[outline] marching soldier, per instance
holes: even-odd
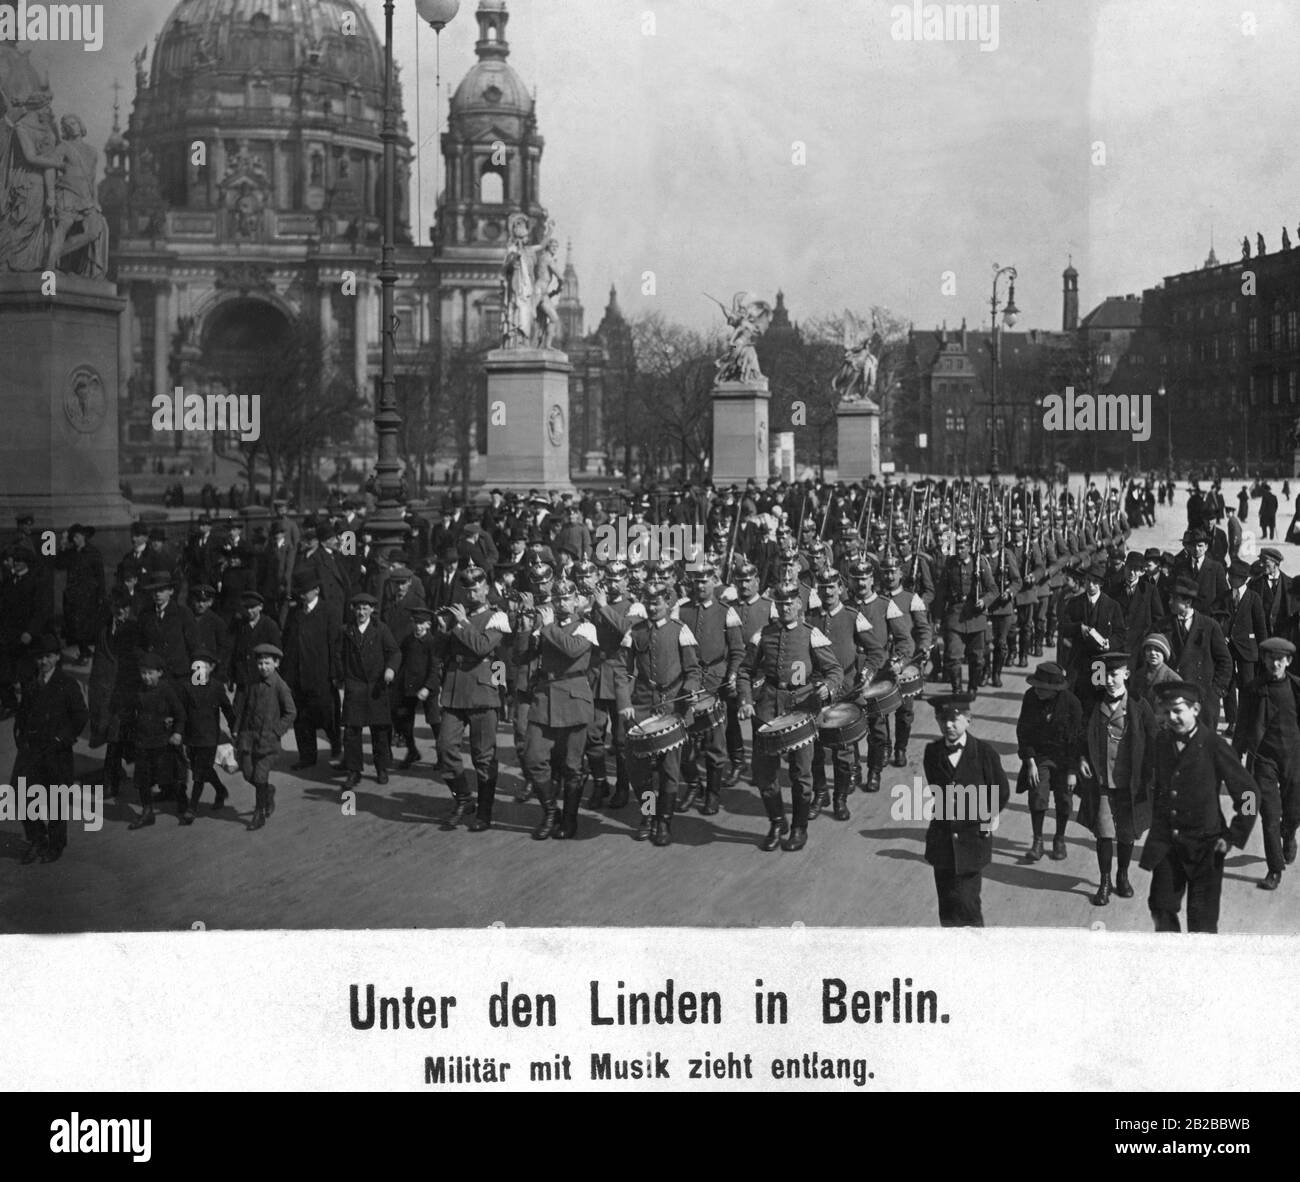
[[[1035,643],[1035,619],[1041,602],[1045,614],[1047,564],[1036,537],[1027,534],[1024,519],[1017,510],[1013,515],[1010,528],[1010,546],[1017,556],[1018,563],[1021,568],[1022,582],[1014,597],[1015,625],[1012,635],[1011,653],[1008,662],[1011,666],[1027,667],[1030,655],[1041,655],[1041,645]]]
[[[724,700],[735,695],[737,670],[744,655],[744,641],[741,617],[734,609],[716,600],[717,572],[712,566],[702,565],[687,572],[692,600],[677,607],[676,614],[696,638],[697,654],[701,670],[701,691],[720,695]],[[686,812],[701,791],[700,756],[704,757],[706,779],[703,787],[704,799],[701,811],[703,815],[715,815],[719,811],[721,786],[727,759],[724,718],[703,734],[694,734],[689,738],[683,760],[683,774],[686,781],[686,793],[676,807],[676,812]]]
[[[1156,734],[1152,826],[1144,845],[1141,867],[1152,872],[1148,903],[1157,932],[1180,932],[1178,913],[1186,892],[1188,931],[1217,933],[1224,862],[1229,846],[1244,847],[1255,822],[1258,787],[1229,746],[1202,717],[1203,688],[1190,680],[1162,683],[1156,690],[1164,717],[1164,727]],[[1226,825],[1218,802],[1222,783],[1233,800],[1235,815],[1231,825]]]
[[[1009,641],[1017,615],[1016,597],[1022,586],[1021,576],[1016,559],[1009,549],[1001,544],[1000,527],[990,522],[982,532],[984,557],[989,563],[998,592],[989,609],[988,622],[993,645],[991,685],[995,688],[1002,688],[1001,672],[1007,662]]]
[[[552,594],[554,606],[541,605],[531,637],[538,659],[524,760],[528,764],[542,807],[542,818],[532,835],[535,840],[575,838],[582,783],[582,760],[586,737],[594,719],[594,700],[589,674],[592,656],[600,651],[596,628],[578,612],[578,590],[571,581],[556,581]],[[563,809],[557,816],[557,801],[551,790],[551,762],[556,752],[563,768]]]
[[[603,806],[610,790],[605,752],[606,732],[615,757],[615,781],[609,807],[616,810],[627,806],[630,785],[626,747],[626,724],[618,709],[616,690],[618,668],[622,664],[621,647],[624,635],[636,620],[645,618],[645,609],[627,596],[629,568],[623,560],[615,559],[606,565],[603,586],[598,584],[592,594],[591,622],[597,636],[599,652],[593,659],[594,717],[587,736],[586,757],[594,781],[590,808],[598,809]]]
[[[998,793],[998,813],[1005,807],[1011,791],[996,749],[969,732],[972,694],[953,694],[930,698],[941,736],[926,745],[922,762],[927,782],[942,794],[942,807],[937,808],[926,832],[925,858],[933,870],[941,926],[984,926],[981,901],[982,871],[992,861],[992,830],[995,817],[956,815],[964,810],[954,808],[956,786],[975,785],[990,796],[987,803],[992,809],[991,792],[996,785]]]
[[[660,583],[646,589],[645,608],[647,619],[637,621],[626,634],[621,644],[623,661],[616,678],[617,704],[626,724],[631,725],[668,709],[689,726],[692,717],[687,700],[699,692],[701,677],[695,637],[683,622],[669,618],[676,597],[669,587]],[[629,751],[631,781],[641,801],[642,818],[634,840],[652,839],[655,845],[665,846],[671,843],[671,821],[680,781],[681,746],[646,759]],[[652,816],[650,794],[656,794]]]
[[[841,689],[854,688],[870,681],[887,660],[883,636],[857,607],[845,607],[841,601],[842,587],[839,572],[832,569],[820,573],[818,580],[818,593],[822,606],[809,615],[808,624],[817,629],[830,640],[833,652],[842,669]],[[809,820],[814,819],[828,802],[832,804],[834,818],[842,822],[851,819],[846,797],[861,783],[861,771],[856,744],[836,749],[832,752],[833,802],[827,800],[824,761],[825,753],[820,741],[814,741],[812,765],[813,801],[809,811]],[[854,569],[871,566],[869,562],[854,563]]]
[[[490,826],[498,772],[496,732],[504,670],[499,651],[503,640],[512,631],[506,612],[488,602],[490,585],[485,571],[477,566],[466,566],[456,576],[471,602],[468,608],[456,603],[445,609],[444,629],[439,635],[438,653],[444,669],[440,699],[441,713],[437,743],[440,772],[454,795],[455,807],[444,823],[444,828],[453,828],[473,813],[470,831],[479,833]],[[472,765],[462,771],[461,745],[467,733]]]
[[[849,594],[847,606],[861,613],[869,624],[878,653],[865,652],[859,673],[859,684],[865,686],[889,663],[897,672],[913,649],[909,626],[910,618],[892,599],[878,595],[875,588],[876,566],[870,558],[853,565],[848,572]],[[867,777],[864,791],[871,793],[879,792],[881,775],[889,752],[889,740],[887,720],[882,714],[871,717],[867,740]]]
[[[760,580],[758,568],[749,560],[739,559],[734,563],[733,580],[737,595],[733,606],[741,620],[742,638],[752,637],[774,618],[774,606],[768,597],[760,593]],[[744,758],[744,739],[738,712],[740,702],[738,692],[727,699],[728,711],[726,737],[730,766],[723,782],[728,787],[734,785],[743,774],[748,774]]]
[[[798,585],[789,582],[775,589],[773,598],[780,618],[750,638],[738,676],[742,719],[753,717],[765,724],[783,714],[830,701],[839,691],[844,675],[829,638],[819,629],[802,621]],[[812,794],[812,744],[806,744],[788,753],[793,815],[788,826],[779,786],[780,758],[754,751],[754,776],[771,824],[768,834],[759,845],[764,851],[774,851],[779,843],[785,851],[804,849]]]
[[[933,628],[928,609],[920,594],[906,589],[902,583],[900,563],[888,557],[879,565],[880,575],[886,596],[897,606],[905,621],[910,623],[910,648],[901,645],[893,655],[900,665],[914,660],[923,674],[924,662],[933,642]],[[904,697],[893,719],[894,731],[893,752],[889,762],[895,767],[905,767],[908,761],[907,750],[914,719],[914,703],[912,698]]]
[[[954,694],[960,694],[962,683],[962,662],[969,649],[969,686],[973,697],[982,683],[985,651],[986,612],[998,595],[997,585],[987,559],[972,555],[970,534],[963,531],[955,536],[956,553],[945,561],[937,583],[934,611],[935,618],[943,622],[945,646],[945,670]]]

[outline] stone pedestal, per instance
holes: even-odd
[[[713,428],[713,444],[711,477],[715,487],[724,488],[732,484],[743,486],[752,479],[765,486],[770,470],[769,445],[769,392],[767,378],[761,378],[753,382],[718,382],[712,392]]]
[[[24,509],[35,516],[37,529],[63,529],[75,521],[109,531],[121,529],[130,522],[130,507],[119,491],[119,324],[127,301],[119,297],[113,283],[57,274],[56,295],[43,295],[41,273],[0,275],[0,520],[11,519]]]
[[[864,481],[867,477],[880,474],[880,409],[874,402],[867,400],[862,402],[841,403],[836,412],[838,435],[838,480],[845,482]]]
[[[571,368],[566,355],[556,349],[497,349],[487,354],[487,455],[486,484],[507,491],[548,490],[572,491],[570,472],[569,411],[569,376]]]

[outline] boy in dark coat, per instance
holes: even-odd
[[[441,676],[432,629],[433,612],[425,607],[409,609],[412,630],[400,643],[401,651],[400,675],[395,683],[394,720],[397,731],[407,749],[407,753],[400,766],[408,769],[420,759],[414,736],[415,717],[420,708],[424,709],[426,721],[431,725],[430,708],[437,698]]]
[[[283,655],[277,645],[261,644],[254,651],[256,679],[241,691],[235,701],[235,746],[243,776],[255,788],[255,808],[249,830],[261,829],[275,809],[274,790],[268,778],[275,758],[280,752],[282,737],[293,727],[296,711],[291,690],[279,676],[277,670]]]
[[[235,722],[235,715],[224,686],[217,676],[218,662],[215,654],[208,649],[199,649],[193,655],[191,681],[184,686],[181,696],[186,711],[185,742],[193,774],[188,810],[182,817],[182,823],[189,824],[193,821],[205,784],[211,783],[216,793],[213,810],[220,811],[229,795],[215,768],[216,749],[221,741],[220,721],[222,714],[233,729]]]
[[[1077,772],[1083,728],[1083,712],[1079,700],[1067,687],[1067,677],[1063,668],[1052,661],[1039,665],[1028,678],[1016,729],[1021,767],[1016,786],[1017,794],[1028,792],[1033,838],[1026,861],[1037,862],[1043,855],[1043,827],[1049,802],[1055,802],[1055,833],[1051,855],[1053,861],[1067,858],[1065,835],[1072,807],[1072,795],[1077,783]]]
[[[150,652],[140,656],[138,664],[142,686],[134,704],[135,769],[134,783],[143,812],[127,828],[135,830],[155,824],[152,787],[158,785],[163,799],[177,796],[178,813],[183,819],[190,807],[182,785],[178,791],[178,750],[182,745],[186,718],[184,706],[171,682],[163,678],[164,664],[161,654]]]

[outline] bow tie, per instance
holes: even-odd
[[[945,749],[950,752],[963,750],[964,744],[958,743],[945,743]]]

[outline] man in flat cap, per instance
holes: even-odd
[[[1162,683],[1156,690],[1165,723],[1155,739],[1153,806],[1151,830],[1144,845],[1141,866],[1152,873],[1148,903],[1157,932],[1180,932],[1179,911],[1186,893],[1189,932],[1217,933],[1224,862],[1229,846],[1244,847],[1255,821],[1259,800],[1257,785],[1231,748],[1203,718],[1202,686],[1189,680]],[[1230,825],[1224,821],[1219,804],[1219,784],[1225,785],[1236,812]]]
[[[1300,604],[1293,590],[1291,578],[1281,571],[1283,558],[1280,551],[1273,547],[1265,547],[1260,552],[1259,560],[1260,572],[1249,580],[1248,587],[1259,595],[1264,613],[1267,635],[1293,640],[1297,616],[1300,612]]]
[[[1186,531],[1183,538],[1184,550],[1177,556],[1173,571],[1173,580],[1183,577],[1190,579],[1198,588],[1194,604],[1196,610],[1217,619],[1226,612],[1229,590],[1225,571],[1222,564],[1209,555],[1210,537],[1203,528],[1193,528]]]
[[[247,591],[242,594],[234,631],[230,678],[237,692],[257,680],[256,666],[257,660],[256,652],[259,646],[270,644],[279,647],[282,639],[280,625],[265,611],[265,600],[260,592]]]
[[[1230,563],[1228,574],[1230,589],[1227,620],[1224,627],[1225,638],[1233,663],[1232,677],[1224,697],[1224,715],[1228,725],[1227,738],[1231,737],[1237,718],[1239,691],[1241,687],[1254,681],[1259,669],[1259,643],[1268,637],[1262,602],[1256,592],[1249,588],[1250,565],[1235,557]]]
[[[263,642],[254,649],[255,678],[239,692],[235,701],[235,746],[242,774],[255,789],[255,810],[248,829],[255,830],[262,828],[275,809],[275,794],[269,778],[275,759],[280,753],[283,736],[293,727],[296,711],[292,693],[277,672],[283,653],[277,645]]]
[[[925,837],[925,859],[933,868],[941,926],[984,926],[981,901],[982,871],[992,861],[992,829],[996,816],[979,816],[981,802],[989,805],[992,812],[992,793],[995,786],[998,794],[997,812],[1006,807],[1011,789],[996,749],[969,732],[973,695],[961,693],[930,697],[941,736],[926,745],[922,761],[927,783],[936,790],[936,807]],[[957,788],[974,785],[976,801],[970,802],[970,792],[958,793]]]
[[[1254,680],[1242,686],[1239,718],[1232,742],[1259,787],[1267,874],[1259,888],[1272,891],[1279,885],[1284,867],[1293,863],[1297,852],[1296,833],[1300,823],[1300,679],[1289,671],[1297,649],[1289,640],[1274,636],[1259,645],[1262,671]]]
[[[139,658],[138,665],[141,687],[130,708],[135,752],[134,784],[142,811],[127,827],[133,831],[156,824],[152,790],[157,784],[163,800],[174,798],[178,805],[178,816],[183,817],[189,810],[189,799],[185,792],[180,760],[186,717],[184,706],[174,682],[165,677],[165,660],[163,654],[150,650]]]
[[[1066,831],[1072,808],[1072,796],[1076,783],[1083,733],[1083,712],[1077,697],[1070,691],[1065,670],[1055,662],[1040,663],[1029,677],[1016,726],[1017,742],[1022,763],[1016,786],[1017,794],[1028,792],[1032,831],[1032,844],[1025,860],[1038,862],[1044,854],[1043,829],[1049,805],[1055,805],[1055,831],[1051,855],[1053,861],[1067,858]]]

